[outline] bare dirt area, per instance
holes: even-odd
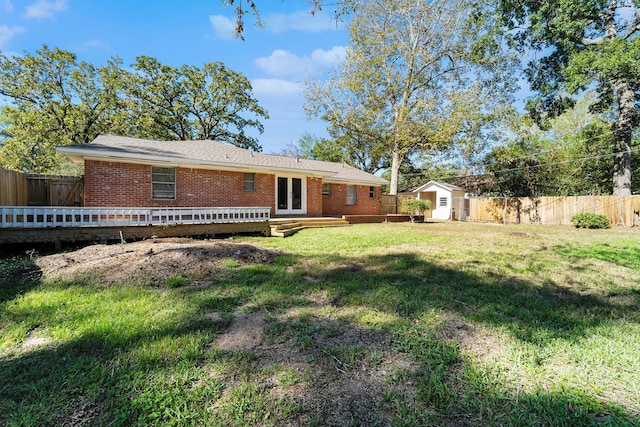
[[[343,321],[324,312],[321,306],[305,309],[306,315],[301,319],[294,310],[270,317],[261,311],[246,313],[241,310],[233,313],[234,319],[228,329],[212,344],[214,348],[227,352],[249,355],[253,371],[265,373],[257,386],[275,401],[285,398],[303,407],[302,416],[290,425],[305,425],[312,419],[320,425],[344,426],[363,425],[393,425],[392,408],[397,400],[416,405],[417,385],[413,382],[420,368],[417,362],[395,348],[390,334]],[[224,411],[225,403],[239,386],[234,373],[211,372],[212,376],[227,383],[222,397],[213,408],[218,411]]]
[[[236,357],[248,358],[253,374],[251,382],[264,395],[274,402],[285,400],[296,404],[302,409],[298,416],[284,418],[287,425],[314,424],[342,426],[361,425],[391,425],[396,400],[416,404],[417,386],[413,383],[420,366],[407,355],[396,348],[389,333],[359,325],[349,318],[348,308],[335,307],[325,293],[321,292],[310,299],[314,305],[270,313],[247,304],[231,312],[205,312],[201,313],[215,322],[231,317],[227,327],[218,333],[210,346],[232,361]],[[87,275],[98,278],[101,283],[108,284],[145,278],[147,284],[162,286],[170,278],[187,277],[189,287],[202,287],[203,291],[215,284],[215,272],[231,262],[240,265],[273,263],[279,253],[252,245],[216,240],[210,241],[171,238],[142,241],[132,243],[89,246],[73,251],[38,257],[36,263],[43,276],[73,279]],[[233,368],[221,372],[212,368],[210,375],[225,384],[221,398],[212,404],[212,410],[224,414],[233,403],[234,395],[245,386],[246,379]],[[92,414],[93,409],[79,402],[72,418],[79,414]],[[302,278],[309,283],[316,283],[319,279],[307,275]]]
[[[103,283],[115,283],[134,278],[142,278],[150,284],[157,285],[164,283],[168,278],[183,277],[197,280],[211,277],[211,273],[222,266],[224,260],[232,259],[240,265],[272,263],[277,253],[265,250],[252,245],[216,240],[199,240],[184,238],[164,238],[147,240],[124,244],[105,244],[88,246],[78,250],[40,257],[35,261],[44,276],[64,279],[87,275],[98,276]]]

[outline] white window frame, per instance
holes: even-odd
[[[256,190],[256,173],[244,173],[244,191],[247,192],[255,192]],[[250,178],[252,179],[247,179]],[[249,189],[248,187],[249,184]]]
[[[322,186],[322,196],[331,196],[331,184],[329,183],[323,183]]]
[[[353,206],[357,205],[357,186],[355,185],[347,185],[346,188],[346,205],[349,206]],[[350,189],[351,191],[352,194],[350,194]]]
[[[175,167],[171,167],[151,166],[151,196],[152,200],[176,200],[176,181],[177,175]],[[167,188],[172,188],[172,193],[170,198],[168,190],[161,190],[154,188],[157,185],[167,186]],[[166,179],[172,174],[172,178]],[[160,195],[156,194],[159,192],[161,193]]]
[[[447,207],[448,205],[448,197],[440,197],[439,200],[439,207]]]

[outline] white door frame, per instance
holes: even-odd
[[[276,175],[275,184],[275,195],[276,215],[305,215],[307,212],[307,176]],[[300,209],[293,209],[294,200],[293,187],[293,180],[300,180],[301,189],[300,193]],[[281,179],[286,179],[286,203],[281,204],[279,198],[280,194],[279,190],[279,186]]]

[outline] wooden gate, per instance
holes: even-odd
[[[82,206],[83,194],[83,177],[44,175],[31,175],[27,175],[28,193],[27,205],[32,206]]]
[[[83,206],[83,181],[82,177],[69,176],[37,175],[32,174],[28,175],[19,172],[0,169],[0,206]]]
[[[406,194],[392,195],[382,195],[381,199],[382,205],[382,215],[393,214],[398,214],[402,213],[401,208],[403,200],[416,198],[415,194],[411,193]]]

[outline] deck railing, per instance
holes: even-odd
[[[38,228],[71,227],[135,226],[159,225],[194,224],[225,223],[259,222],[268,221],[270,217],[270,207],[221,207],[199,208],[109,208],[49,207],[0,207],[0,228]]]

